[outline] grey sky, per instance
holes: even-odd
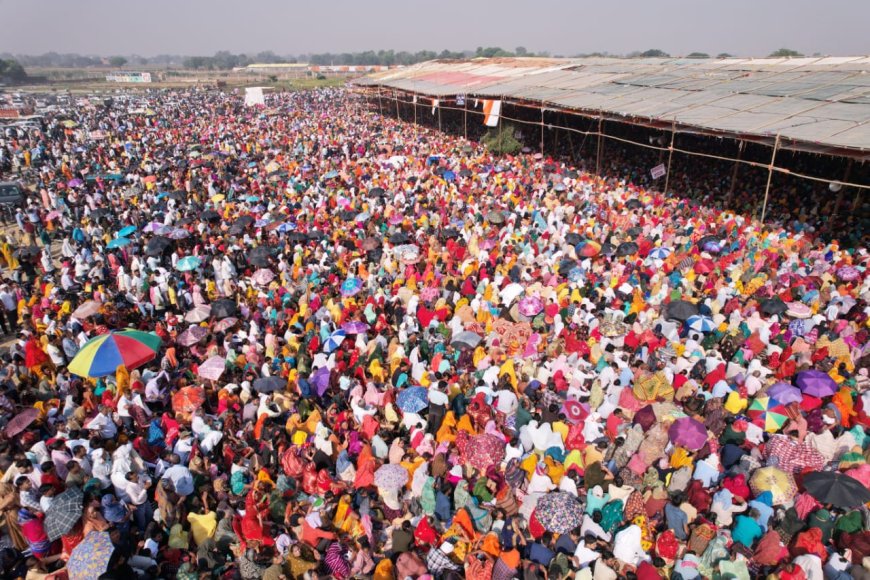
[[[712,53],[727,52],[742,56],[761,56],[784,46],[809,54],[870,55],[870,37],[865,30],[870,20],[870,0],[527,0],[440,0],[436,2],[409,0],[0,0],[0,52],[35,54],[51,51],[90,54],[170,54],[209,55],[218,50],[253,53],[267,49],[282,54],[392,49],[401,50],[460,50],[492,45],[510,49],[518,46],[565,55],[596,51],[618,53],[657,47],[675,55],[698,51]]]

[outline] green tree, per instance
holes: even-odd
[[[120,68],[127,64],[128,60],[122,56],[113,56],[108,59],[108,63],[113,67]]]
[[[530,55],[529,54],[526,48],[522,46],[517,46],[514,51],[516,55],[517,56],[521,57],[526,56]]]
[[[17,60],[11,59],[0,59],[0,79],[14,81],[24,81],[27,77],[25,70]]]
[[[514,154],[518,152],[522,149],[522,143],[517,140],[515,136],[515,128],[509,123],[503,123],[498,127],[489,129],[482,139],[482,143],[486,146],[488,150],[495,154]]]
[[[639,56],[643,58],[662,58],[669,57],[669,54],[659,49],[650,49],[639,54]]]
[[[726,52],[721,52],[723,53],[720,53],[715,57],[720,59],[723,58],[731,58],[734,56],[733,55]]]
[[[771,57],[799,57],[804,56],[803,54],[794,50],[786,48],[781,48],[768,55]]]
[[[709,54],[708,53],[700,52],[692,52],[686,56],[686,58],[691,59],[706,59],[710,58]]]

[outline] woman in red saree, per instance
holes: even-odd
[[[247,543],[257,542],[261,545],[274,546],[274,541],[267,529],[266,523],[269,517],[269,484],[264,481],[257,481],[251,489],[246,498],[245,507],[245,514],[242,520],[242,532]]]

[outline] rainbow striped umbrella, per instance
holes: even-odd
[[[98,336],[88,341],[80,350],[68,367],[73,374],[84,377],[99,377],[114,374],[118,366],[124,366],[129,370],[136,368],[154,359],[161,345],[161,339],[155,334],[132,330],[126,330],[118,332],[112,332]]]

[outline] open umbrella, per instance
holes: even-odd
[[[711,260],[707,259],[701,259],[696,262],[693,267],[694,272],[698,274],[705,275],[710,273],[714,271],[716,267],[715,263]]]
[[[177,261],[176,270],[183,272],[195,270],[197,268],[201,265],[201,258],[194,256],[186,256]]]
[[[389,240],[391,244],[405,244],[410,241],[410,237],[406,234],[402,232],[398,232],[390,235]]]
[[[861,274],[859,270],[852,266],[844,266],[837,269],[836,273],[839,278],[844,281],[853,281],[859,278]]]
[[[211,316],[220,319],[235,316],[238,311],[238,306],[232,299],[220,299],[211,304]]]
[[[649,252],[648,257],[655,260],[665,260],[671,255],[672,251],[669,247],[656,247]]]
[[[563,404],[562,411],[571,423],[577,424],[584,420],[589,414],[589,407],[588,405],[572,399],[567,399]]]
[[[259,268],[265,268],[269,266],[271,253],[267,247],[261,246],[255,248],[247,253],[247,259],[249,263]]]
[[[216,355],[211,357],[200,365],[198,368],[198,375],[203,378],[210,380],[217,381],[226,369],[226,360],[220,356]]]
[[[343,282],[341,286],[341,292],[342,296],[348,297],[353,296],[357,294],[361,291],[363,287],[363,283],[362,279],[354,277],[350,277]]]
[[[285,379],[279,377],[272,376],[268,377],[257,378],[253,383],[253,388],[260,393],[269,393],[282,390],[286,387],[287,383]]]
[[[309,378],[310,382],[316,389],[319,396],[322,396],[326,391],[328,389],[331,376],[331,372],[329,368],[325,367],[321,367],[314,372]]]
[[[686,322],[689,328],[698,332],[707,333],[712,332],[716,327],[716,326],[712,319],[706,316],[700,315],[695,315],[690,317]]]
[[[204,210],[199,216],[205,221],[218,221],[221,219],[221,215],[217,212],[213,210]]]
[[[682,322],[687,321],[690,317],[698,314],[698,308],[695,304],[682,300],[674,300],[665,307],[664,318],[668,320],[676,320]]]
[[[146,246],[145,252],[147,256],[155,257],[163,254],[171,247],[173,242],[168,238],[162,236],[158,236],[149,240]]]
[[[374,485],[383,490],[399,490],[409,481],[409,473],[404,467],[398,464],[384,464],[375,471],[373,481]]]
[[[132,330],[127,330],[118,332],[112,332],[98,336],[85,343],[68,366],[71,373],[84,377],[98,377],[114,374],[119,366],[123,366],[129,370],[134,369],[154,359],[161,345],[161,339],[155,334]]]
[[[49,540],[53,541],[58,539],[63,535],[68,534],[82,517],[83,491],[77,485],[72,485],[53,498],[50,509],[46,513],[44,528]]]
[[[472,437],[467,443],[464,455],[467,463],[480,470],[486,470],[491,466],[500,464],[505,456],[505,442],[503,438],[493,434],[485,433]]]
[[[833,395],[838,389],[837,384],[831,376],[819,370],[812,369],[798,373],[795,381],[797,386],[805,394],[821,398]]]
[[[624,242],[617,247],[616,252],[616,256],[620,257],[633,255],[637,253],[639,248],[638,244],[633,242]]]
[[[208,334],[208,330],[201,326],[194,325],[189,327],[177,337],[177,343],[182,346],[187,347],[194,345],[201,340]]]
[[[641,201],[635,198],[632,198],[626,202],[625,207],[628,209],[639,209],[643,207],[643,205]]]
[[[210,319],[212,308],[209,304],[202,305],[196,306],[185,314],[184,319],[186,322],[193,323],[197,323]]]
[[[8,437],[13,437],[22,432],[39,417],[39,410],[35,408],[31,407],[23,410],[13,417],[6,425],[4,431]]]
[[[71,552],[67,563],[66,570],[69,580],[98,580],[106,571],[115,548],[108,532],[100,531],[91,531]]]
[[[764,314],[769,315],[767,316],[781,315],[788,310],[788,306],[779,298],[775,297],[763,301],[760,305],[759,310]]]
[[[764,492],[771,492],[773,505],[780,505],[791,501],[797,493],[797,488],[792,474],[776,467],[772,466],[756,469],[749,481],[749,485],[751,489],[756,496]]]
[[[505,217],[503,212],[497,211],[490,211],[485,217],[488,222],[497,225],[505,223]]]
[[[852,477],[839,472],[821,471],[807,474],[803,479],[803,485],[808,493],[824,504],[830,504],[838,508],[847,509],[855,508],[870,502],[870,490],[859,481]]]
[[[428,392],[426,388],[418,386],[412,386],[404,389],[398,393],[396,400],[397,407],[402,411],[408,413],[416,413],[428,407],[429,403],[428,398]]]
[[[119,248],[124,247],[131,244],[132,240],[122,237],[117,237],[119,238],[112,239],[106,246],[107,249],[115,249]]]
[[[339,348],[339,347],[346,337],[346,333],[343,329],[338,329],[331,334],[324,342],[323,349],[327,354],[331,353]]]
[[[583,509],[577,498],[568,492],[555,491],[543,496],[538,501],[534,513],[536,520],[548,531],[561,534],[567,533],[579,526],[583,518]]]
[[[768,389],[766,394],[783,404],[787,405],[794,402],[799,404],[803,399],[803,397],[800,390],[796,387],[787,383],[780,382],[775,384]]]
[[[669,428],[668,433],[671,441],[675,444],[693,451],[700,449],[707,441],[708,437],[708,433],[704,424],[690,417],[683,417],[676,420]]]
[[[800,302],[791,302],[787,304],[786,315],[796,319],[805,319],[810,318],[813,314],[812,308]]]
[[[520,299],[518,303],[518,310],[521,315],[528,317],[534,317],[544,309],[543,301],[538,296],[527,296]]]
[[[342,324],[341,329],[348,335],[365,334],[369,330],[369,326],[367,323],[360,321],[349,321]]]
[[[205,400],[204,390],[200,387],[184,387],[172,395],[172,406],[173,410],[183,413],[191,414],[203,404]]]
[[[760,427],[767,432],[774,432],[780,429],[788,419],[787,412],[783,404],[769,396],[762,396],[754,399],[747,410],[747,414],[755,425]]]
[[[252,274],[251,278],[254,283],[259,285],[264,286],[268,285],[271,281],[275,279],[275,273],[268,269],[259,269]]]
[[[213,328],[215,332],[224,332],[229,329],[233,327],[238,321],[238,319],[234,317],[227,317],[215,323]]]
[[[587,257],[593,257],[597,255],[602,252],[602,246],[596,242],[591,240],[586,240],[577,245],[576,251],[580,256]]]
[[[136,232],[137,229],[136,226],[130,225],[123,228],[116,233],[120,237],[127,237],[132,234]]]
[[[103,304],[94,300],[87,300],[78,307],[72,314],[73,317],[82,320],[86,319],[98,313]]]
[[[468,331],[464,331],[455,335],[450,343],[455,347],[461,349],[473,349],[477,347],[482,340],[481,336],[474,332]]]

